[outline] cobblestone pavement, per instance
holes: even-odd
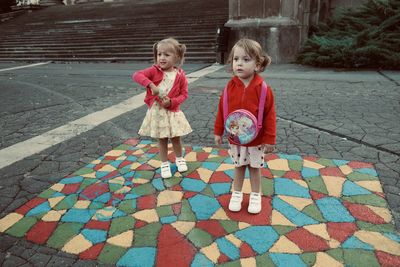
[[[263,74],[275,93],[278,116],[278,149],[280,153],[320,157],[330,159],[368,162],[374,164],[395,222],[399,227],[400,209],[399,181],[400,128],[399,124],[400,76],[398,72],[380,71],[343,72],[316,69],[294,65],[278,65],[269,67]],[[141,92],[140,88],[129,81],[132,70],[143,68],[144,64],[52,64],[45,67],[15,71],[0,72],[1,98],[4,104],[0,110],[1,148],[23,141],[85,115],[112,105]],[[0,170],[0,218],[5,216],[73,172],[81,168],[130,138],[138,138],[137,132],[147,107],[143,106],[133,111],[126,113],[74,138],[61,143]],[[212,129],[219,95],[231,74],[221,70],[201,78],[190,85],[190,98],[181,106],[195,131],[184,139],[185,145],[213,146]],[[77,256],[5,234],[0,235],[0,261],[5,266],[85,266],[106,265],[95,261],[82,260]],[[187,65],[187,72],[199,69],[203,65]]]

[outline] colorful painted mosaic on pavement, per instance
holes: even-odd
[[[377,174],[372,165],[367,163],[280,154],[271,155],[267,160],[268,167],[262,170],[263,209],[259,215],[247,214],[248,195],[246,195],[242,211],[236,214],[227,210],[233,173],[233,166],[226,150],[213,148],[187,147],[186,153],[189,169],[184,175],[177,173],[170,179],[161,179],[158,167],[160,164],[157,147],[151,142],[132,139],[128,141],[64,179],[0,220],[0,231],[16,237],[23,237],[29,241],[77,255],[81,258],[121,266],[321,266],[400,266],[400,236],[396,234]],[[249,181],[245,185],[245,192],[249,191]]]

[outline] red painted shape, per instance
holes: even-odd
[[[101,164],[97,164],[92,168],[96,171],[97,171],[106,165],[107,164],[99,163]]]
[[[76,183],[74,184],[66,184],[63,188],[61,192],[62,193],[67,195],[75,193],[79,190],[79,188],[81,185],[81,183]]]
[[[219,157],[220,156],[224,156],[225,157],[229,156],[229,154],[228,150],[224,149],[220,150],[218,152]]]
[[[183,188],[178,184],[176,185],[174,185],[171,189],[171,190],[176,191],[183,191]]]
[[[306,252],[313,252],[322,251],[326,250],[330,248],[328,244],[327,245],[327,241],[320,237],[314,235],[310,233],[310,232],[303,228],[298,228],[287,234],[286,237],[296,244],[297,244],[299,248]]]
[[[320,171],[320,175],[327,176],[346,177],[345,176],[339,168],[335,167],[328,167],[318,170]]]
[[[311,156],[305,156],[304,155],[303,160],[313,161],[311,162],[315,162],[319,159],[317,157]]]
[[[188,191],[189,192],[185,192],[183,198],[188,199],[198,194],[196,192],[192,192]]]
[[[322,198],[326,197],[327,195],[324,194],[313,190],[308,191],[310,192],[311,198],[315,201]]]
[[[133,163],[133,162],[128,160],[124,160],[118,167],[120,169],[124,167]]]
[[[355,204],[348,202],[344,201],[343,203],[353,216],[354,217],[358,220],[368,222],[375,224],[382,224],[386,223],[383,218],[382,218],[372,211],[371,209],[364,205],[359,204]]]
[[[127,140],[123,143],[126,144],[130,145],[135,146],[139,143],[139,139],[132,138]]]
[[[257,253],[255,252],[254,251],[247,243],[243,242],[240,248],[240,257],[242,258],[253,257],[257,256]]]
[[[218,259],[218,261],[217,259],[218,264],[222,264],[230,261],[232,260],[227,256],[225,254],[221,253],[221,254]]]
[[[273,175],[271,171],[269,170],[271,169],[266,168],[262,168],[261,171],[261,176],[269,179],[273,179]]]
[[[47,222],[39,221],[32,227],[26,235],[26,239],[29,241],[39,244],[44,244],[53,232],[57,226],[58,222]]]
[[[354,233],[357,229],[357,227],[355,223],[341,222],[328,222],[327,225],[327,230],[330,236],[331,237],[341,243],[345,241],[348,237],[354,234]]]
[[[302,180],[302,176],[300,172],[298,171],[290,171],[286,172],[283,176],[283,177],[291,179]]]
[[[100,243],[93,246],[79,254],[79,258],[85,260],[93,260],[97,259],[97,258],[102,250],[104,246],[104,243]]]
[[[207,221],[201,221],[197,222],[196,227],[201,229],[210,234],[214,237],[221,237],[226,235],[227,233],[225,229],[223,228],[219,222],[220,221],[213,220],[209,220]]]
[[[41,204],[47,200],[42,198],[37,197],[30,200],[26,203],[14,211],[17,213],[24,215],[33,208]]]
[[[159,153],[159,148],[157,147],[153,147],[149,149],[145,152],[148,154],[155,154]]]
[[[218,196],[218,200],[223,208],[227,215],[231,220],[244,222],[248,223],[252,225],[271,225],[271,216],[272,212],[271,199],[270,197],[262,196],[262,208],[260,214],[250,214],[247,210],[249,197],[248,194],[244,194],[243,199],[242,205],[242,209],[238,212],[231,212],[228,208],[230,198],[230,194],[226,194],[219,197]]]
[[[106,156],[105,155],[104,160],[114,161],[119,157],[121,156]]]
[[[185,177],[189,178],[198,179],[196,180],[201,180],[201,179],[197,171],[197,170],[194,171],[186,175],[185,176]]]
[[[382,267],[389,267],[400,266],[400,257],[395,255],[392,255],[382,251],[377,251],[375,252],[379,262]]]
[[[177,266],[190,266],[196,253],[195,247],[181,234],[174,229],[171,225],[165,224],[167,225],[163,225],[158,237],[157,251],[156,266],[166,267]]]
[[[197,157],[197,161],[205,161],[207,158],[208,160],[208,158],[210,154],[205,152],[197,152],[196,155]]]
[[[155,168],[149,165],[144,163],[145,164],[143,164],[136,168],[136,170],[140,171],[147,170],[155,170]]]
[[[111,172],[105,176],[100,179],[103,180],[107,180],[107,179],[115,177],[120,175],[119,171],[117,170],[115,170]]]
[[[147,225],[147,223],[143,221],[139,220],[136,220],[135,227],[133,228],[138,229],[146,225]]]
[[[175,203],[177,204],[172,204],[172,208],[175,215],[179,215],[181,212],[182,203]]]
[[[267,162],[271,160],[280,159],[280,157],[278,155],[274,154],[269,154],[265,156],[265,162]]]
[[[108,231],[108,230],[110,226],[110,221],[102,221],[90,220],[85,226],[85,228],[89,229],[93,229],[104,230]]]
[[[209,183],[224,183],[228,182],[228,183],[232,182],[232,181],[231,177],[227,175],[227,174],[222,171],[218,171],[216,172],[215,172],[211,175]]]
[[[103,194],[109,191],[108,184],[102,183],[94,183],[96,184],[92,184],[85,188],[81,193],[81,194],[85,199],[90,200],[94,199]]]
[[[361,162],[357,161],[352,161],[347,164],[347,165],[352,168],[354,169],[361,168],[369,168],[373,169],[373,165],[370,163]]]
[[[156,195],[150,194],[152,195],[143,196],[138,198],[137,201],[137,208],[140,210],[148,209],[152,209],[156,207]]]

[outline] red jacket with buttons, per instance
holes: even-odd
[[[249,111],[257,118],[259,102],[263,80],[261,76],[256,73],[254,77],[246,88],[241,80],[235,76],[229,81],[227,86],[228,102],[228,114],[233,111],[239,109],[245,109]],[[263,144],[269,144],[274,145],[276,142],[276,116],[274,100],[272,89],[268,86],[263,118],[263,125],[257,137],[251,142],[249,144],[243,145],[248,147],[253,146],[257,146]],[[220,98],[215,124],[214,131],[214,135],[222,136],[224,132],[223,103],[223,91]]]
[[[161,105],[161,100],[158,95],[152,95],[149,85],[152,81],[157,87],[163,79],[164,75],[164,71],[157,65],[154,65],[150,67],[143,70],[138,71],[132,74],[132,79],[139,84],[147,88],[146,95],[144,101],[150,109],[154,101],[158,101]],[[188,83],[186,78],[185,73],[182,69],[178,69],[176,77],[171,90],[170,91],[167,96],[171,99],[171,105],[167,109],[170,111],[175,112],[180,110],[180,104],[186,100],[188,96]]]

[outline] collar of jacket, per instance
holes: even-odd
[[[256,86],[263,83],[263,78],[257,73],[256,72],[253,78],[250,82],[247,87]],[[244,87],[244,83],[241,81],[239,77],[235,76],[233,78],[233,83],[238,86]]]
[[[177,74],[181,74],[183,71],[181,68],[175,67],[173,67],[177,70]],[[160,71],[163,72],[162,68],[158,65],[156,64],[153,65],[153,66]]]

